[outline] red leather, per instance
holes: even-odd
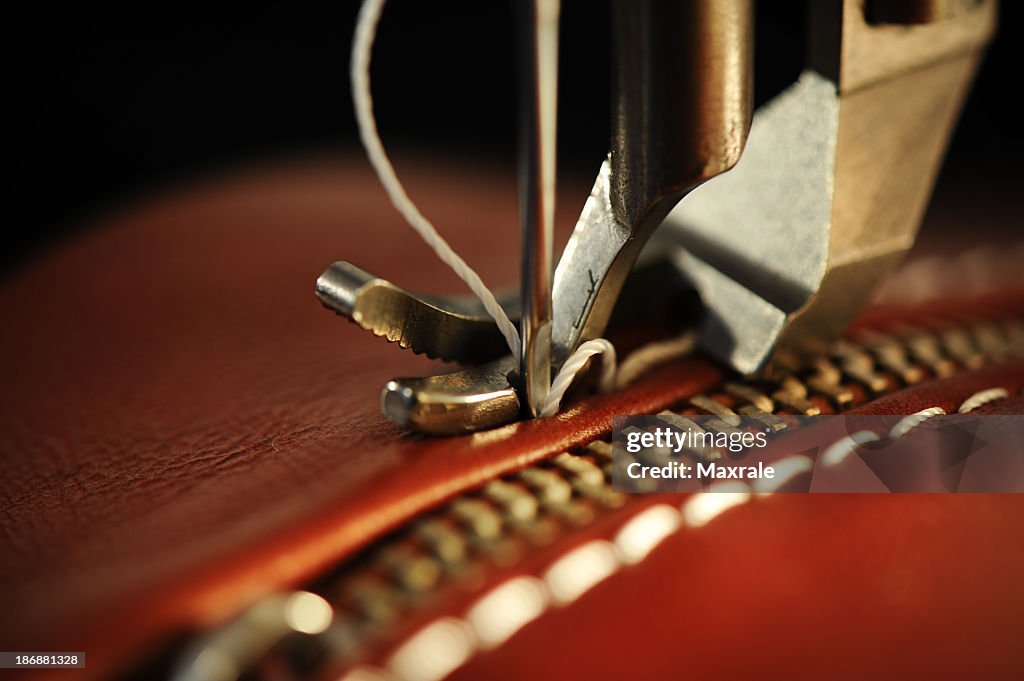
[[[87,678],[99,678],[145,653],[170,634],[216,623],[266,592],[303,581],[412,515],[458,492],[608,430],[611,416],[623,412],[622,397],[610,395],[543,423],[524,423],[465,438],[433,440],[405,436],[380,415],[378,392],[389,377],[439,372],[444,366],[385,343],[321,308],[312,293],[314,279],[330,261],[344,258],[416,290],[461,292],[461,288],[391,210],[373,178],[359,166],[328,164],[217,183],[133,208],[14,275],[0,291],[2,386],[3,517],[0,544],[0,639],[8,650],[87,650]],[[426,174],[410,178],[411,191],[423,199],[424,209],[491,282],[515,277],[515,184],[474,172],[438,179]],[[628,399],[651,410],[719,381],[720,371],[711,365],[690,363],[661,374]]]
[[[0,290],[1,451],[3,464],[0,551],[0,641],[7,650],[85,650],[89,665],[80,678],[105,678],[179,633],[220,621],[265,592],[302,583],[410,517],[461,491],[607,431],[613,414],[654,412],[721,381],[721,370],[702,360],[681,361],[649,375],[625,392],[590,398],[557,417],[460,438],[428,439],[404,435],[379,415],[378,392],[388,378],[439,371],[442,366],[391,346],[321,309],[312,293],[314,278],[331,260],[347,259],[410,288],[442,293],[463,290],[387,206],[382,192],[361,165],[325,163],[212,183],[127,209],[12,276]],[[492,678],[540,669],[561,669],[614,643],[623,632],[648,632],[660,646],[711,638],[721,647],[741,614],[737,634],[764,633],[781,646],[781,633],[819,645],[807,655],[850,654],[859,649],[848,639],[825,647],[827,606],[841,619],[847,606],[865,615],[831,623],[853,637],[858,623],[903,636],[911,626],[947,624],[943,645],[959,631],[974,651],[1007,639],[1007,607],[1020,604],[1021,548],[996,551],[997,541],[1020,533],[1021,499],[812,499],[795,497],[735,510],[714,530],[672,540],[659,560],[609,581],[572,609],[557,613],[466,671]],[[428,214],[492,284],[517,278],[514,181],[473,171],[409,176],[409,186]],[[693,608],[686,625],[657,634],[644,586],[666,584],[664,612]],[[894,618],[869,608],[868,587],[903,605]],[[556,649],[541,644],[569,624],[575,634]],[[974,577],[1011,589],[999,604]],[[924,622],[925,594],[940,603],[939,618]],[[560,224],[569,225],[581,206],[563,200]],[[615,677],[618,667],[592,666],[593,676]],[[711,669],[710,657],[679,675]],[[954,585],[948,606],[939,592]],[[758,602],[756,588],[773,593]],[[994,618],[979,630],[981,615]]]
[[[779,494],[750,500],[717,516],[707,526],[677,530],[638,564],[624,567],[568,605],[550,608],[495,650],[475,653],[451,678],[455,680],[549,678],[560,679],[791,678],[795,679],[946,678],[1017,679],[1024,668],[1024,651],[1017,643],[1024,631],[1020,616],[1024,603],[1024,549],[1016,539],[1024,532],[1024,495],[858,494]],[[414,632],[443,616],[463,616],[480,596],[514,576],[543,574],[548,567],[575,548],[593,540],[611,540],[625,523],[653,505],[685,506],[690,495],[634,495],[624,507],[540,550],[512,567],[491,572],[488,582],[469,590],[449,588],[429,610],[404,623],[401,633],[369,654],[367,662],[381,664]],[[1023,414],[1024,363],[1019,360],[908,388],[854,410],[851,414],[899,414],[939,405],[951,411],[977,391],[1000,386],[1012,394],[972,412]]]
[[[941,407],[948,413],[956,413],[960,405],[968,398],[976,393],[993,387],[1004,388],[1011,396],[1018,397],[1024,387],[1024,362],[1016,361],[1003,363],[941,379],[931,381],[878,398],[849,412],[853,414],[869,415],[878,414],[910,414],[932,407]],[[979,410],[975,413],[1023,413],[1012,406],[1018,401],[1000,400],[987,404],[987,409]]]
[[[562,679],[739,679],[762,678],[811,679],[1019,679],[1024,662],[1020,613],[1024,610],[1024,547],[1018,539],[1024,531],[1024,495],[779,495],[754,500],[726,511],[705,526],[672,534],[641,563],[623,568],[566,607],[549,610],[494,651],[476,656],[450,678],[455,680],[543,678]],[[594,528],[576,540],[611,537],[623,520]],[[681,496],[659,498],[678,506]],[[551,563],[555,549],[544,558]]]

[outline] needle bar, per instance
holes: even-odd
[[[561,0],[521,0],[524,4],[520,76],[520,210],[522,237],[522,288],[523,314],[521,323],[522,349],[520,368],[522,390],[525,394],[524,403],[531,416],[537,416],[541,402],[550,388],[551,374],[552,286],[552,252],[556,173],[556,147],[559,17]]]

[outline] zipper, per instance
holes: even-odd
[[[428,614],[445,589],[481,583],[489,570],[514,567],[534,548],[548,545],[628,505],[640,503],[641,498],[612,490],[612,450],[608,435],[457,496],[441,507],[408,521],[404,526],[370,545],[306,587],[308,591],[323,598],[334,611],[333,623],[314,645],[310,637],[291,637],[274,648],[272,668],[288,667],[300,677],[357,663],[369,651],[392,640],[410,618]],[[772,379],[729,378],[713,390],[686,399],[668,410],[679,415],[753,416],[772,428],[785,427],[778,415],[840,413],[914,384],[1024,355],[1024,316],[926,328],[902,325],[885,332],[865,328],[835,345],[829,353],[806,363],[786,362]],[[217,631],[202,638],[205,646],[217,638]],[[259,679],[266,660],[250,673]]]

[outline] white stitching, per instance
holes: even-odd
[[[876,441],[880,439],[876,433],[869,431],[860,431],[841,439],[826,449],[821,455],[819,459],[824,467],[830,467],[838,465],[844,461],[860,444],[871,441]]]
[[[905,417],[895,424],[890,431],[889,436],[892,439],[898,439],[928,419],[938,415],[946,415],[947,412],[941,407],[936,406],[927,408]]]
[[[370,162],[394,207],[440,259],[462,279],[481,302],[502,333],[514,358],[518,361],[521,354],[521,340],[518,330],[479,276],[454,250],[421,212],[407,193],[386,153],[375,121],[370,83],[370,61],[373,44],[385,0],[364,0],[358,16],[352,50],[351,63],[352,96],[360,137]],[[603,354],[602,392],[614,386],[615,362],[614,347],[605,339],[595,339],[582,344],[565,362],[552,384],[550,392],[541,403],[541,416],[550,416],[557,413],[562,398],[576,376],[594,354]]]
[[[990,402],[1008,398],[1009,394],[1007,390],[1003,388],[996,387],[980,391],[969,397],[962,403],[958,409],[958,414],[966,414]]]
[[[621,388],[631,383],[648,370],[676,358],[688,355],[692,352],[696,345],[697,338],[696,333],[691,331],[679,337],[652,342],[637,349],[629,355],[621,362],[616,379],[616,387]]]

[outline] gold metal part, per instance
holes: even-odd
[[[453,503],[451,507],[451,514],[467,527],[474,538],[481,540],[492,540],[498,538],[502,532],[503,522],[500,514],[488,503],[479,499],[463,499]]]
[[[766,395],[762,392],[745,384],[734,382],[728,382],[724,387],[726,392],[746,402],[763,411],[768,412],[774,411],[774,404],[771,398]]]
[[[524,486],[507,482],[502,480],[495,480],[487,485],[483,492],[486,498],[503,508],[506,515],[513,523],[525,523],[531,521],[537,516],[539,503],[537,497],[530,493]]]
[[[916,384],[923,380],[927,373],[919,366],[912,365],[908,357],[907,347],[897,339],[891,336],[871,331],[862,331],[858,339],[862,347],[874,357],[885,371],[895,374],[898,379],[908,385]]]
[[[983,356],[989,356],[998,360],[1008,356],[1012,349],[1012,345],[1006,342],[1006,338],[994,324],[983,323],[973,327],[973,339],[977,344]]]
[[[319,635],[328,629],[335,618],[333,608],[325,599],[314,593],[300,591],[267,596],[253,605],[232,622],[220,629],[198,639],[185,654],[172,677],[173,681],[236,681],[242,671],[253,664],[269,650],[288,637],[299,635]]]
[[[606,463],[611,460],[612,454],[612,447],[610,443],[600,440],[587,444],[586,451]]]
[[[705,395],[697,395],[689,400],[690,404],[715,416],[732,425],[737,425],[739,422],[736,412],[727,406]]]
[[[407,605],[407,597],[397,584],[377,574],[360,574],[344,583],[341,589],[344,593],[344,599],[358,617],[373,626],[387,625],[397,620]]]
[[[970,337],[967,331],[959,328],[949,328],[940,332],[943,344],[951,356],[955,358],[960,365],[969,368],[979,368],[985,361],[979,350],[974,347],[974,339]]]
[[[443,570],[439,561],[434,557],[416,550],[413,545],[399,545],[387,549],[378,556],[378,560],[392,578],[403,588],[412,592],[422,592],[430,589],[440,580]]]
[[[773,432],[777,432],[786,428],[788,424],[777,416],[770,412],[762,410],[755,406],[751,405],[744,405],[737,410],[739,414],[752,417],[760,421]]]
[[[458,529],[454,524],[438,519],[431,519],[418,525],[414,531],[415,537],[420,541],[446,566],[461,564],[465,561],[469,550],[463,534]]]
[[[548,468],[532,467],[522,471],[519,476],[538,496],[541,503],[547,505],[555,505],[567,503],[572,495],[572,487],[564,478]]]
[[[843,377],[838,368],[828,360],[819,360],[815,363],[817,371],[806,379],[807,386],[820,393],[826,395],[837,408],[842,409],[854,402],[854,395],[851,389],[841,383]]]
[[[956,369],[956,364],[944,351],[939,337],[934,334],[922,329],[903,327],[901,331],[905,336],[905,343],[911,354],[918,362],[928,368],[935,377],[941,378],[951,375]]]
[[[878,394],[885,390],[888,384],[885,378],[876,370],[874,361],[869,353],[844,341],[840,341],[835,346],[834,351],[841,364],[842,372],[860,383],[873,394]]]
[[[600,485],[603,481],[604,477],[600,468],[591,461],[586,458],[576,455],[572,455],[568,453],[562,453],[555,457],[552,461],[554,465],[566,471],[585,484],[589,486],[593,486]]]
[[[956,11],[919,14],[948,20],[906,26],[869,24],[865,17],[863,0],[844,0],[838,3],[814,1],[811,5],[811,67],[835,81],[839,97],[832,222],[827,271],[815,296],[799,311],[780,340],[779,348],[794,348],[805,354],[821,353],[842,332],[856,313],[867,303],[881,279],[913,243],[960,110],[983,53],[996,28],[996,0],[980,0]],[[936,2],[916,2],[919,8],[944,4]]]
[[[820,414],[820,408],[812,402],[807,399],[807,386],[791,376],[782,378],[779,382],[781,387],[771,395],[774,400],[800,414],[811,416]]]
[[[756,112],[744,154],[732,171],[712,180],[683,200],[667,219],[668,232],[688,251],[683,266],[698,287],[707,309],[701,342],[705,350],[743,373],[780,370],[774,365],[783,354],[805,357],[822,355],[870,299],[878,282],[912,245],[961,105],[995,26],[996,1],[980,0],[969,8],[928,14],[946,19],[910,24],[868,23],[863,0],[810,2],[810,58],[799,81]]]

